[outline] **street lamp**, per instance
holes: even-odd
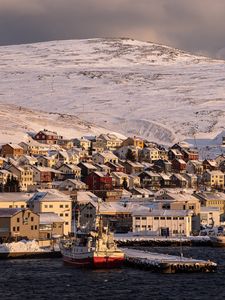
[[[180,230],[180,257],[181,261],[183,257],[182,241],[182,231],[181,230],[182,224],[179,224]]]

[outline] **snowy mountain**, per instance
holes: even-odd
[[[157,142],[170,143],[188,138],[212,138],[225,129],[225,62],[194,55],[162,45],[128,39],[93,39],[89,40],[72,40],[0,47],[0,78],[1,82],[0,95],[0,104],[10,104],[48,112],[73,115],[102,127],[127,135],[140,135]]]

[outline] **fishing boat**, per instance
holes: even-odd
[[[120,267],[123,263],[125,259],[124,254],[120,249],[118,249],[114,239],[113,233],[109,232],[108,226],[103,227],[102,217],[98,214],[96,215],[95,230],[88,231],[82,230],[75,231],[74,237],[70,239],[62,240],[60,243],[60,249],[62,254],[63,260],[66,264],[82,267],[103,268],[107,268]]]

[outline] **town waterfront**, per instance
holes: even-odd
[[[210,299],[220,299],[224,298],[225,290],[225,248],[199,247],[183,247],[182,250],[185,256],[201,259],[209,259],[217,262],[219,267],[216,273],[171,274],[161,274],[125,267],[121,269],[101,270],[91,270],[79,269],[63,265],[62,259],[4,260],[0,261],[0,268],[2,271],[0,278],[0,291],[1,299],[78,299]],[[177,255],[180,251],[180,247],[156,247],[152,248],[143,248],[146,250]]]

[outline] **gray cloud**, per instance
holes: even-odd
[[[224,16],[225,10],[225,0],[219,0],[114,0],[112,1],[102,0],[11,0],[0,0],[0,45],[24,43],[57,39],[87,38],[98,37],[120,37],[125,36],[143,40],[149,40],[166,44],[194,52],[199,52],[214,56],[224,57],[225,40],[225,20]]]

